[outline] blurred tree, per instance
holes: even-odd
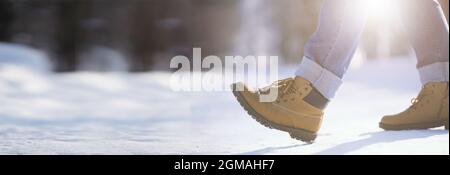
[[[67,71],[72,71],[76,70],[76,66],[78,63],[78,56],[81,49],[80,43],[84,41],[85,32],[81,26],[82,19],[86,16],[90,3],[89,1],[81,3],[71,2],[59,2],[58,5],[57,17],[56,48],[56,59],[59,66],[57,67],[56,71],[66,72]]]
[[[303,55],[303,46],[316,29],[321,1],[301,0],[280,0],[275,2],[270,6],[276,9],[275,18],[275,24],[278,28],[280,35],[280,50],[279,52],[281,57],[284,58],[285,63],[297,63]]]
[[[162,1],[158,2],[150,0],[151,1],[140,1],[136,2],[132,9],[131,24],[130,29],[131,27],[130,39],[132,58],[132,71],[143,71],[148,70],[153,62],[152,58],[157,50],[163,49],[166,44],[167,40],[164,39],[165,36],[162,30],[155,25],[157,21],[161,16],[164,11],[163,8],[165,2]]]
[[[0,0],[0,41],[9,41],[11,36],[11,33],[10,29],[13,19],[12,2],[8,0]]]
[[[56,45],[55,41],[56,37],[56,30],[57,26],[56,22],[57,14],[56,16],[57,8],[56,3],[49,3],[49,1],[21,0],[13,0],[11,10],[13,13],[14,19],[10,25],[11,30],[10,37],[10,41],[12,42],[29,45],[42,50],[52,56],[55,50],[53,49]]]

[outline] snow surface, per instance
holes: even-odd
[[[327,110],[323,127],[318,138],[314,144],[306,144],[292,139],[285,133],[267,129],[251,119],[241,108],[229,92],[174,92],[170,90],[169,83],[170,74],[163,72],[141,73],[143,74],[81,72],[65,74],[54,74],[38,71],[26,64],[10,62],[0,62],[0,154],[441,154],[449,155],[449,134],[443,128],[421,131],[384,132],[377,125],[382,115],[400,112],[408,106],[411,98],[415,97],[420,87],[414,59],[395,59],[370,62],[349,70],[344,84],[336,97]],[[287,77],[295,71],[293,67],[280,68],[282,76]],[[0,55],[5,51],[0,48]]]
[[[47,55],[43,52],[35,49],[33,49],[27,46],[19,44],[15,44],[5,43],[0,42],[0,63],[3,64],[13,64],[23,66],[29,68],[27,69],[32,69],[35,71],[47,71],[51,69],[51,66],[47,59]]]

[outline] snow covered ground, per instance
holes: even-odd
[[[345,82],[334,101],[330,104],[325,117],[325,121],[319,137],[314,144],[306,144],[292,139],[285,133],[265,128],[250,118],[235,101],[230,92],[172,92],[169,87],[169,73],[157,72],[139,74],[82,72],[65,74],[54,74],[35,68],[39,61],[33,66],[9,59],[3,45],[0,49],[0,154],[445,154],[449,155],[449,134],[442,128],[420,131],[385,132],[378,128],[378,122],[382,115],[400,112],[408,106],[410,101],[419,92],[420,86],[413,59],[382,60],[368,63],[350,70],[345,78]],[[280,73],[285,77],[293,73],[295,69],[287,67]]]

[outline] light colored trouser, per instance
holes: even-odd
[[[309,40],[305,47],[305,56],[302,61],[296,74],[310,81],[318,91],[328,99],[333,98],[337,90],[342,83],[342,78],[350,64],[352,58],[356,49],[368,15],[366,7],[365,0],[324,0],[322,7],[317,30]],[[393,0],[393,3],[406,3],[397,6],[397,11],[415,51],[418,61],[417,66],[422,84],[430,82],[448,81],[449,77],[449,28],[439,3],[434,0]]]

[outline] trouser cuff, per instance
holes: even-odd
[[[419,68],[418,70],[422,85],[426,85],[427,83],[434,82],[448,82],[449,80],[449,62],[435,62],[437,63],[430,64]]]
[[[328,99],[332,99],[335,95],[342,83],[342,80],[337,76],[328,70],[306,57],[304,57],[298,69],[295,74],[311,82],[314,87],[326,98]]]

